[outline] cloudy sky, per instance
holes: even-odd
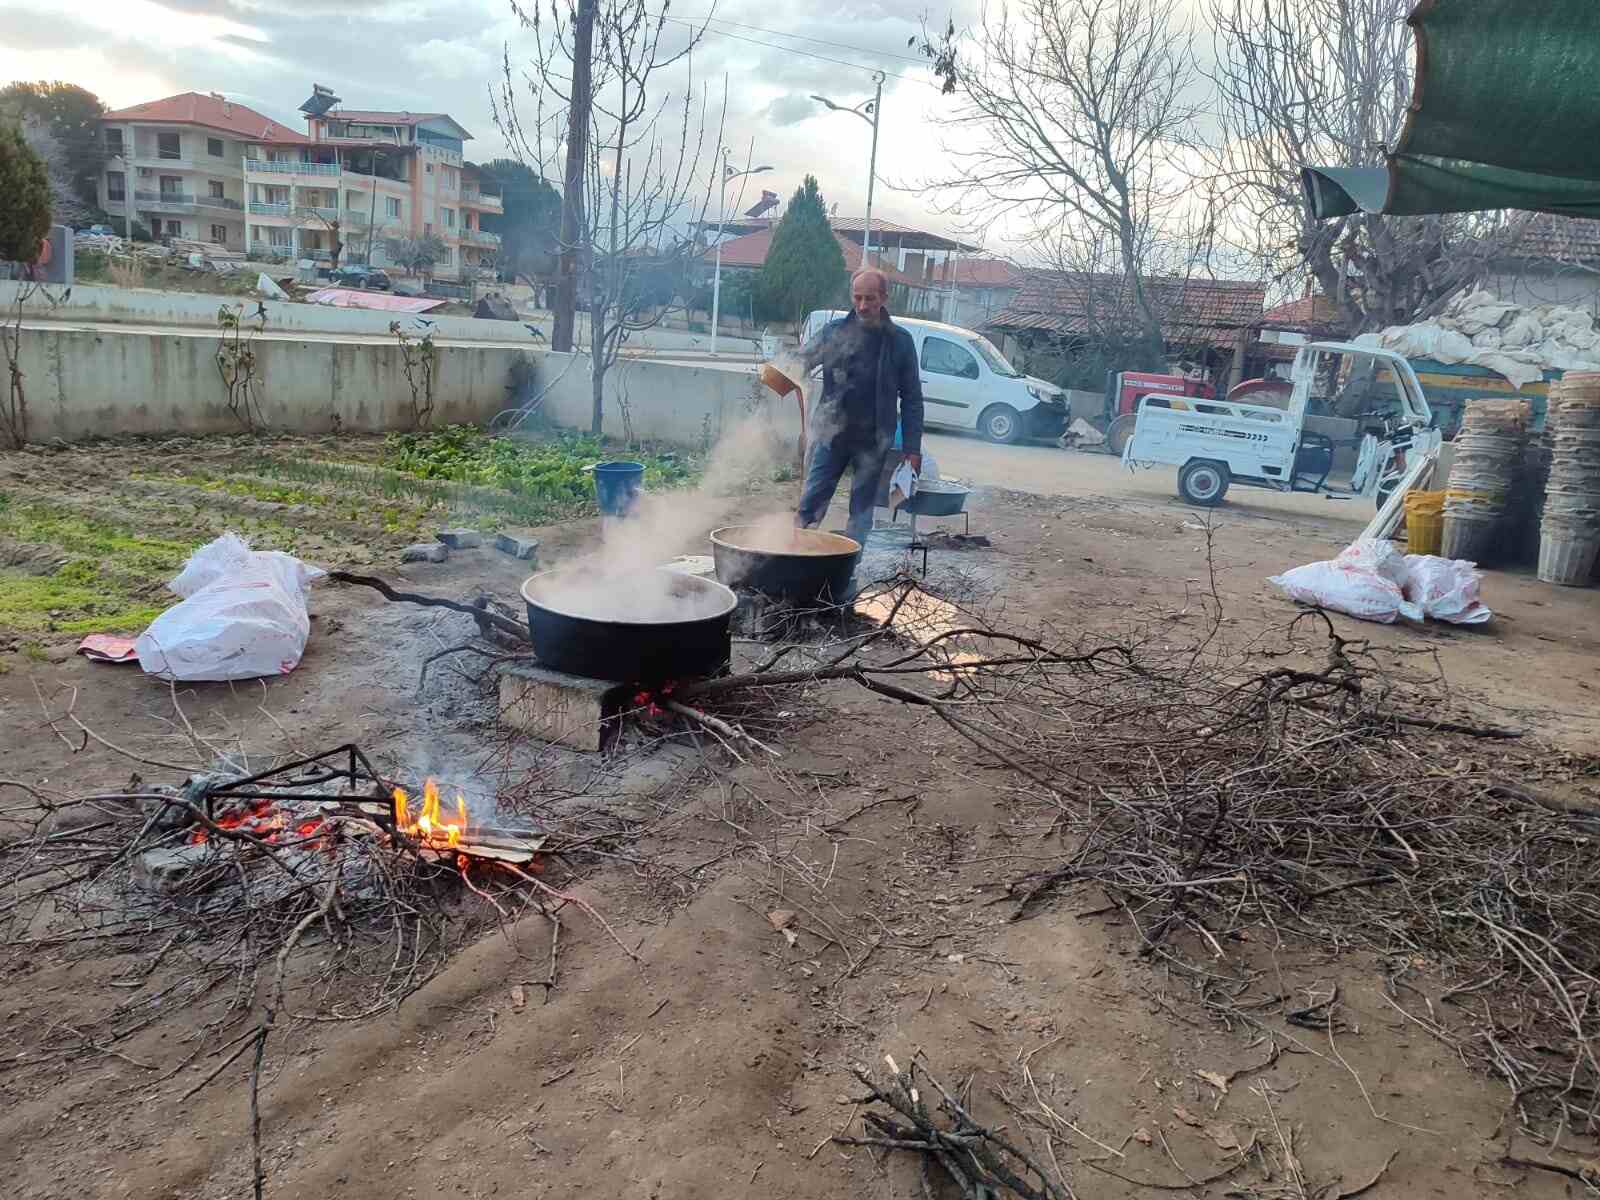
[[[533,38],[502,0],[0,0],[0,79],[62,79],[89,88],[114,108],[185,91],[220,92],[295,128],[305,128],[297,109],[315,82],[330,85],[349,107],[446,111],[475,135],[467,154],[481,161],[504,151],[487,96],[508,51],[514,66],[529,59]],[[870,128],[852,116],[828,112],[808,97],[814,92],[849,104],[871,96],[873,68],[886,71],[874,214],[910,225],[950,230],[953,222],[935,212],[939,198],[885,188],[884,180],[907,184],[936,173],[941,142],[940,117],[951,110],[906,42],[919,30],[927,0],[814,0],[802,15],[746,0],[724,0],[694,59],[695,75],[719,96],[725,75],[729,94],[727,140],[739,162],[754,141],[754,160],[776,169],[750,184],[741,207],[748,207],[765,185],[786,198],[811,171],[841,215],[859,215],[865,207]],[[951,10],[959,27],[971,21],[977,0],[934,9],[936,20]],[[679,0],[671,15],[694,20],[711,12],[709,3]]]

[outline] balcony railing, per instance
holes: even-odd
[[[195,164],[187,158],[156,153],[152,153],[147,150],[142,152],[135,151],[134,161],[136,165],[160,168],[164,170],[186,170],[193,169]]]
[[[219,197],[208,195],[196,197],[196,203],[200,206],[238,211],[243,211],[243,205],[241,201],[225,197]]]
[[[295,162],[291,161],[274,161],[247,157],[243,160],[246,173],[255,174],[274,174],[336,176],[340,174],[341,169],[338,163]]]
[[[190,193],[167,191],[144,191],[140,190],[135,192],[135,198],[138,203],[149,207],[189,209],[195,207],[195,196]]]
[[[462,239],[474,245],[498,248],[501,244],[501,239],[499,235],[479,229],[467,229],[462,231]]]
[[[330,221],[336,221],[340,219],[340,210],[336,207],[303,206],[296,206],[295,215],[306,218],[320,218]]]
[[[271,203],[252,201],[249,204],[249,212],[254,215],[289,217],[292,213],[292,207],[288,204]]]
[[[308,259],[321,262],[331,261],[331,252],[328,250],[312,248],[314,249],[301,249],[295,252],[299,258]]]
[[[250,244],[250,253],[276,257],[287,257],[292,255],[293,249],[290,245],[273,243],[257,240]]]
[[[498,194],[481,192],[477,189],[469,188],[462,188],[462,202],[465,206],[499,212],[503,210],[502,197]]]

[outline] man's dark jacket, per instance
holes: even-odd
[[[885,311],[876,380],[876,423],[879,442],[884,449],[892,444],[898,418],[904,453],[921,454],[924,408],[915,340],[909,331],[893,323]],[[860,322],[854,310],[845,316],[829,322],[803,350],[804,362],[808,373],[820,363],[823,367],[823,392],[816,409],[841,405],[845,384],[845,369]]]

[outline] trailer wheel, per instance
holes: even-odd
[[[1195,459],[1185,464],[1179,473],[1178,486],[1181,497],[1189,504],[1204,507],[1213,507],[1219,504],[1225,496],[1231,480],[1231,473],[1225,464],[1211,460]]]

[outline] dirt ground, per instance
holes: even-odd
[[[544,976],[550,931],[539,917],[481,938],[395,1012],[362,1022],[300,1023],[275,1042],[261,1087],[269,1197],[912,1197],[924,1194],[911,1163],[826,1139],[860,1121],[849,1066],[923,1053],[985,1113],[1028,1065],[1040,1099],[1072,1124],[1078,1143],[1059,1165],[1078,1196],[1580,1196],[1584,1185],[1560,1174],[1505,1168],[1507,1089],[1474,1072],[1386,1001],[1382,969],[1366,955],[1287,950],[1271,960],[1285,991],[1306,998],[1340,986],[1347,1030],[1334,1039],[1263,1013],[1259,1027],[1221,1028],[1204,1013],[1191,981],[1142,960],[1119,915],[1058,900],[1015,922],[993,903],[1000,885],[1046,856],[1050,822],[1021,800],[1014,778],[926,713],[835,683],[821,685],[822,718],[780,737],[782,772],[712,754],[661,752],[591,794],[642,822],[633,862],[591,861],[578,888],[642,957],[635,965],[578,913],[565,916],[557,985],[516,1005],[511,991]],[[319,586],[308,653],[293,674],[260,684],[166,687],[131,668],[90,665],[56,635],[0,675],[0,778],[72,795],[122,786],[135,766],[148,782],[178,782],[182,773],[127,760],[196,761],[175,705],[205,741],[260,765],[302,749],[357,742],[387,771],[440,774],[490,792],[499,769],[481,696],[456,676],[416,693],[419,659],[468,635],[468,618],[388,604],[364,588]],[[119,961],[68,959],[47,947],[9,964],[0,1005],[0,1176],[15,1197],[231,1198],[250,1194],[246,1060],[185,1101],[192,1075],[162,1080],[192,1050],[181,1030],[156,1025],[113,1048],[32,1065],[25,1054],[40,1030],[113,993]],[[1335,552],[1351,535],[1351,522],[1245,495],[1216,512],[1210,537],[1193,510],[1151,494],[1032,495],[979,483],[971,524],[989,548],[934,551],[933,564],[999,596],[1015,619],[1086,630],[1193,622],[1215,565],[1226,638],[1247,639],[1294,616],[1263,577]],[[1483,629],[1374,627],[1338,620],[1341,634],[1428,650],[1452,683],[1449,717],[1525,729],[1556,747],[1590,753],[1597,743],[1595,594],[1492,573],[1483,591],[1497,618]],[[308,555],[335,555],[436,595],[514,598],[525,569],[491,550],[459,553],[444,565],[393,566],[393,536],[360,537],[361,522],[249,498],[251,516],[302,532]],[[1292,1141],[1303,1185],[1229,1168],[1247,1137]],[[593,521],[536,530],[553,564],[593,542]],[[788,485],[728,500],[729,519],[782,504]],[[77,719],[125,752],[50,728],[70,704]],[[793,947],[766,920],[774,908],[798,913]],[[98,475],[99,495],[143,493]]]

